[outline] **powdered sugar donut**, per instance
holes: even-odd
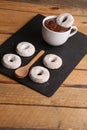
[[[43,62],[43,63],[47,68],[52,69],[57,69],[61,67],[62,63],[62,59],[58,56],[54,54],[48,54],[44,57]]]
[[[64,14],[59,14],[61,15],[57,16],[56,20],[57,24],[63,27],[67,28],[71,27],[74,21],[74,19],[72,15],[68,13],[62,13]]]
[[[2,62],[3,66],[9,69],[14,69],[18,68],[21,64],[21,58],[15,54],[9,53],[10,54],[5,54],[2,58]]]
[[[49,73],[48,69],[45,68],[41,66],[36,66],[34,67],[30,70],[30,71],[29,75],[32,81],[33,81],[37,83],[44,83],[48,81],[50,77],[50,73]]]
[[[16,51],[20,56],[27,57],[31,56],[35,53],[35,49],[34,45],[30,44],[32,43],[26,42],[21,42],[17,45],[16,50]]]

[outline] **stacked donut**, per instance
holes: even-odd
[[[58,15],[56,19],[56,23],[62,27],[66,28],[70,28],[74,22],[74,17],[69,13],[65,13]]]
[[[74,19],[72,15],[68,13],[64,13],[57,16],[57,17],[53,19],[51,18],[46,20],[45,22],[45,26],[49,29],[56,32],[63,32],[68,31],[70,27],[71,27],[74,22]]]

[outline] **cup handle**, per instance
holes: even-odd
[[[76,34],[78,30],[79,29],[75,26],[71,26],[71,31],[69,37],[70,37]],[[73,30],[73,31],[72,32],[72,30]]]

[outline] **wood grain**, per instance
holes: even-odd
[[[0,4],[0,13],[1,15],[0,20],[0,24],[1,28],[0,29],[0,33],[13,33],[15,32],[21,27],[29,20],[39,13],[47,16],[48,15],[57,15],[64,12],[64,11],[67,12],[72,13],[73,16],[74,14],[75,22],[74,24],[78,27],[79,31],[84,33],[87,34],[87,30],[85,29],[87,26],[87,10],[85,10],[85,13],[83,9],[80,11],[80,9],[76,8],[72,10],[72,8],[70,9],[65,10],[64,7],[60,10],[61,11],[53,9],[51,6],[41,6],[40,4],[40,6],[33,4],[24,3],[14,2],[1,1]],[[33,12],[32,10],[33,7]],[[84,12],[84,17],[83,15]]]
[[[84,2],[78,0],[70,3],[69,0],[67,1],[69,2],[63,2],[66,0],[60,1],[62,3],[58,3],[60,2],[56,0],[57,2],[57,4],[54,4],[55,0],[53,0],[53,4],[51,4],[51,1],[47,1],[45,0],[45,2],[40,0],[41,1],[37,4],[33,4],[39,1],[34,2],[36,1],[31,1],[31,5],[30,3],[24,3],[26,0],[24,0],[24,2],[23,1],[23,0],[20,2],[16,2],[16,0],[10,0],[6,1],[4,0],[0,0],[0,8],[3,9],[8,9],[20,11],[24,12],[22,11],[31,12],[43,13],[45,12],[47,14],[59,14],[63,12],[69,12],[76,15],[82,15],[82,17],[84,13],[84,16],[87,16],[87,10],[86,8],[87,2],[84,0]],[[44,4],[48,2],[50,4]],[[84,6],[81,5],[84,3]],[[43,4],[40,3],[43,2]],[[77,3],[77,7],[76,5]]]
[[[0,126],[3,127],[14,128],[14,127],[22,129],[23,128],[30,128],[40,130],[38,129],[43,130],[41,129],[46,130],[86,130],[87,128],[87,110],[85,109],[62,108],[60,107],[46,107],[38,106],[40,107],[34,106],[28,106],[18,105],[20,106],[12,105],[0,105],[0,111],[3,111],[1,112],[0,113]]]
[[[22,130],[22,128],[26,129],[27,128],[33,130],[33,129],[42,130],[86,130],[87,128],[87,55],[85,55],[83,59],[81,61],[75,68],[52,97],[48,98],[25,86],[20,84],[13,80],[1,74],[0,75],[0,129],[11,128],[19,128]],[[86,1],[84,0],[80,5],[80,0],[78,0],[74,2],[74,0],[66,2],[66,0],[63,0],[61,3],[60,0],[59,1],[56,5],[54,0],[54,4],[42,4],[41,5],[42,1],[37,1],[38,4],[26,3],[22,2],[18,2],[11,0],[0,0],[0,46],[7,39],[11,36],[27,22],[39,13],[47,16],[50,15],[57,15],[61,13],[66,12],[72,13],[75,19],[75,23],[74,23],[82,33],[87,34],[87,16]],[[62,3],[63,1],[63,4],[59,4]]]
[[[0,22],[0,31],[1,35],[2,33],[6,34],[10,34],[14,33],[19,29],[25,24],[27,23],[25,22],[27,22],[33,17],[37,14],[33,13],[25,12],[20,12],[8,10],[4,11],[4,9],[0,9],[0,15],[1,13]]]
[[[62,107],[77,108],[87,108],[87,85],[79,85],[69,86],[67,87],[61,86],[57,92],[56,90],[56,92],[52,97],[48,98],[32,90],[31,89],[19,84],[18,85],[10,84],[0,84],[1,85],[0,88],[0,104],[16,104],[14,105],[22,104],[27,105],[25,104],[29,105],[29,104],[38,106],[42,105],[40,106],[48,106],[59,107],[64,106]]]
[[[7,39],[11,37],[11,34],[0,34],[0,45],[2,45]]]

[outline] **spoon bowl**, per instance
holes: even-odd
[[[43,50],[41,50],[28,64],[15,70],[14,75],[15,73],[15,77],[19,78],[23,78],[27,76],[30,68],[42,55],[46,52]]]

